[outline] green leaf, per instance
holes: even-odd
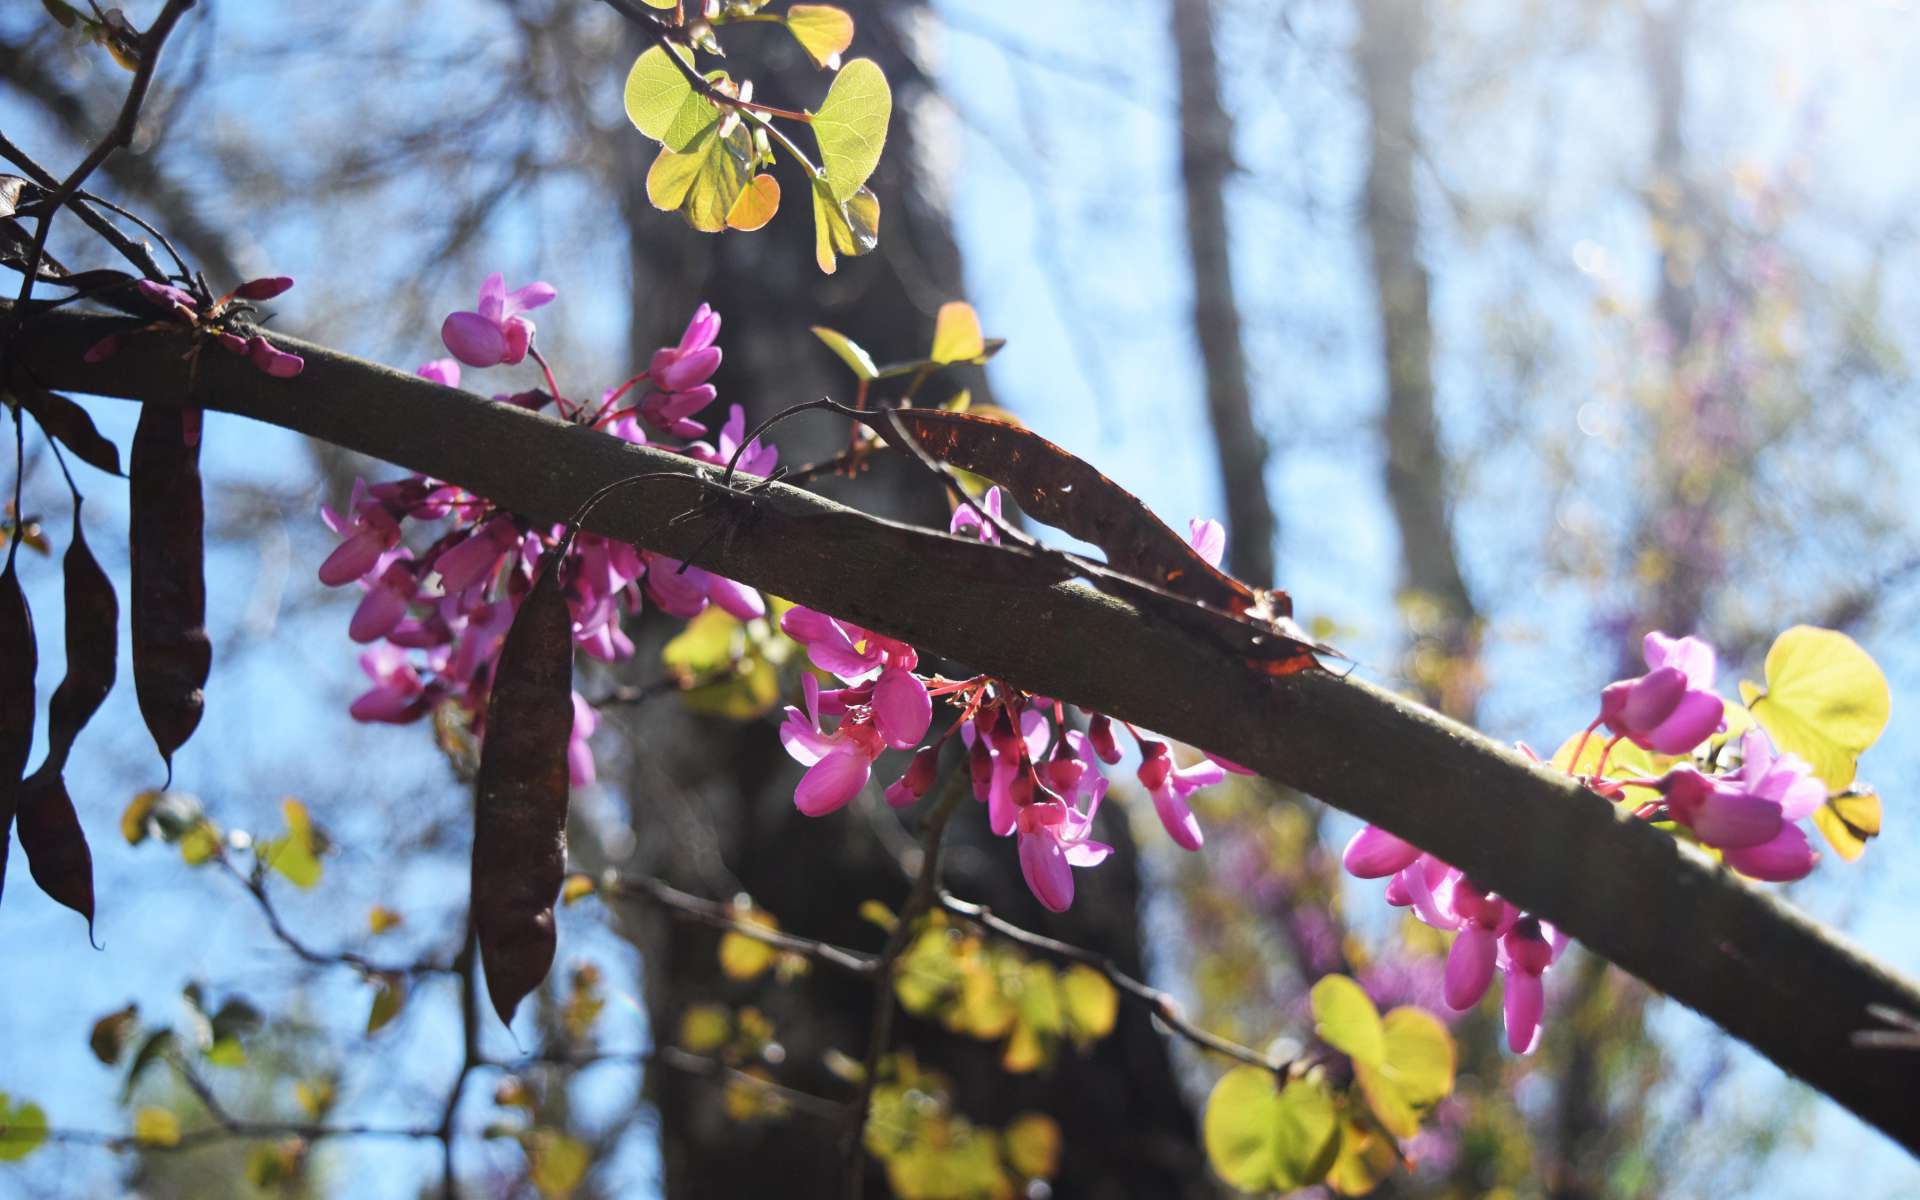
[[[852,17],[843,10],[829,5],[807,4],[794,4],[785,13],[785,23],[788,30],[818,67],[830,69],[838,65],[840,56],[850,45],[854,37],[855,27]]]
[[[211,1065],[229,1068],[236,1068],[246,1065],[246,1054],[237,1037],[218,1038],[205,1054],[206,1061]]]
[[[1382,1128],[1400,1139],[1414,1136],[1419,1131],[1419,1117],[1405,1095],[1383,1069],[1355,1061],[1355,1078],[1374,1116]]]
[[[1890,695],[1885,676],[1869,655],[1850,638],[1839,632],[1802,625],[1788,629],[1776,639],[1765,660],[1766,689],[1748,702],[1754,716],[1781,751],[1801,756],[1833,792],[1845,789],[1854,779],[1857,757],[1876,741],[1889,721]]]
[[[1376,1008],[1359,984],[1344,975],[1328,975],[1312,987],[1311,1000],[1318,1035],[1330,1045],[1348,1055],[1360,1064],[1379,1065],[1384,1059],[1385,1041],[1382,1023]]]
[[[666,643],[662,650],[662,664],[679,677],[694,678],[709,674],[727,665],[745,649],[745,628],[739,620],[716,606],[710,606],[689,621],[682,631]]]
[[[837,268],[837,255],[863,256],[877,245],[880,213],[877,197],[868,189],[862,188],[848,201],[841,203],[832,198],[824,177],[815,175],[812,189],[816,236],[816,262],[823,273],[833,274]]]
[[[891,90],[881,68],[870,59],[856,59],[841,68],[811,123],[820,150],[822,166],[832,200],[848,202],[873,173],[883,150],[892,107]]]
[[[11,1162],[23,1159],[47,1139],[47,1121],[44,1111],[36,1104],[27,1101],[13,1102],[6,1093],[0,1091],[0,1162]]]
[[[777,954],[776,949],[768,943],[733,930],[729,930],[722,934],[718,950],[719,963],[725,975],[738,980],[752,980],[771,966]],[[778,921],[769,913],[758,909],[736,908],[736,920],[772,931],[778,931]]]
[[[683,151],[703,132],[721,119],[720,107],[698,94],[664,49],[657,46],[640,55],[629,72],[624,91],[624,107],[630,121],[642,133],[676,151]],[[691,52],[677,47],[674,52],[691,64]]]
[[[870,381],[878,377],[876,365],[869,354],[845,335],[824,326],[811,326],[811,332],[824,343],[863,381]]]
[[[1119,1005],[1119,995],[1112,983],[1100,972],[1084,964],[1076,964],[1063,973],[1060,979],[1060,989],[1069,1029],[1078,1043],[1085,1044],[1107,1036],[1115,1026]]]
[[[1339,1146],[1337,1117],[1333,1098],[1322,1078],[1304,1078],[1291,1079],[1279,1096],[1275,1115],[1274,1164],[1271,1186],[1284,1191],[1308,1186],[1324,1179],[1332,1165]]]
[[[726,228],[729,215],[751,176],[753,153],[751,136],[738,122],[712,124],[692,140],[683,152],[664,146],[648,173],[646,184],[649,201],[662,211],[680,210],[688,223],[701,232],[717,233]]]
[[[1252,1066],[1240,1066],[1225,1074],[1210,1093],[1203,1117],[1203,1144],[1210,1164],[1222,1179],[1241,1192],[1264,1192],[1272,1188],[1278,1162],[1281,1131],[1280,1095],[1272,1073]]]
[[[985,352],[985,344],[977,314],[971,306],[960,300],[943,304],[938,311],[930,358],[931,362],[942,365],[973,360]]]
[[[731,1035],[731,1020],[726,1009],[710,1003],[689,1007],[681,1018],[679,1044],[686,1050],[699,1054],[712,1053],[725,1044]]]
[[[1382,1069],[1410,1104],[1420,1107],[1430,1106],[1450,1094],[1453,1088],[1455,1068],[1455,1046],[1444,1025],[1427,1011],[1403,1005],[1392,1010],[1384,1017],[1384,1061]]]

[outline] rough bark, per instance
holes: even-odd
[[[1271,586],[1274,579],[1274,546],[1278,525],[1266,489],[1267,444],[1253,417],[1251,389],[1231,260],[1226,185],[1234,169],[1232,120],[1221,104],[1212,0],[1171,0],[1171,21],[1179,84],[1179,124],[1181,176],[1186,216],[1186,236],[1193,277],[1193,322],[1203,367],[1207,406],[1225,500],[1228,543],[1224,565],[1240,578],[1259,586]]]
[[[275,338],[308,363],[295,380],[272,380],[235,357],[205,355],[193,385],[172,338],[138,337],[105,363],[83,363],[84,351],[129,320],[62,311],[38,315],[16,358],[51,387],[160,404],[216,408],[309,434],[466,486],[536,520],[565,520],[600,486],[650,470],[686,477],[629,488],[598,508],[585,528],[674,556],[701,555],[711,569],[994,673],[1017,686],[1147,726],[1240,762],[1419,843],[1724,1028],[1910,1148],[1920,1148],[1920,1106],[1913,1106],[1911,1062],[1903,1053],[1856,1044],[1855,1034],[1877,1026],[1869,1005],[1920,1014],[1920,988],[1778,899],[1524,757],[1438,714],[1351,676],[1313,670],[1276,678],[1157,607],[1150,612],[1062,576],[1052,560],[868,516],[777,483],[756,497],[716,495],[690,460],[447,388],[280,334]],[[669,524],[703,499],[714,503],[697,518]]]

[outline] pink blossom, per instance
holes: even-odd
[[[543,281],[529,284],[508,293],[501,272],[489,275],[481,286],[476,309],[451,313],[442,325],[442,341],[455,358],[472,367],[488,367],[500,364],[516,365],[526,357],[534,334],[534,324],[520,315],[553,301],[557,292]]]
[[[379,644],[361,654],[359,660],[363,671],[376,686],[352,702],[349,713],[354,719],[365,722],[406,723],[416,719],[431,707],[431,697],[427,687],[403,651],[388,644]]]
[[[810,674],[803,677],[805,712],[788,705],[779,734],[783,746],[791,756],[808,768],[795,792],[796,806],[807,816],[823,816],[844,806],[866,785],[874,759],[885,749],[880,734],[874,729],[869,715],[849,713],[832,734],[824,731],[820,723],[821,699],[818,680]]]
[[[969,503],[960,504],[953,513],[950,521],[949,532],[957,536],[965,532],[972,534],[982,541],[992,544],[1000,542],[996,523],[1002,518],[1003,504],[1003,490],[996,485],[989,488],[982,498],[980,509]]]
[[[1221,782],[1225,776],[1225,770],[1211,761],[1203,760],[1187,767],[1175,769],[1164,742],[1142,742],[1143,761],[1138,771],[1138,779],[1149,792],[1159,819],[1174,842],[1188,851],[1198,851],[1205,840],[1186,798],[1200,788]]]
[[[383,553],[397,545],[400,538],[399,523],[385,506],[370,496],[365,481],[356,481],[349,507],[349,517],[343,518],[329,507],[323,506],[322,515],[328,527],[345,538],[321,565],[318,573],[320,582],[328,586],[340,586],[362,577],[372,571]]]
[[[1602,692],[1601,720],[1615,733],[1625,736],[1643,748],[1664,754],[1685,754],[1723,726],[1724,702],[1713,691],[1717,661],[1711,645],[1692,637],[1676,639],[1651,631],[1644,641],[1644,657],[1649,669],[1646,675],[1609,684]]]
[[[440,358],[423,364],[416,369],[416,375],[444,386],[459,387],[461,377],[460,364],[453,358]]]
[[[652,355],[647,374],[655,389],[640,404],[640,416],[657,429],[686,439],[705,434],[707,427],[691,420],[691,415],[712,403],[718,393],[708,381],[721,362],[722,352],[714,343],[720,328],[720,316],[704,303],[696,311],[676,346],[660,349]]]
[[[597,712],[577,690],[571,696],[573,711],[573,722],[570,733],[567,754],[571,786],[578,788],[593,785],[597,778],[594,759],[589,740],[598,727],[599,717]]]
[[[1072,868],[1097,866],[1113,852],[1111,846],[1090,839],[1088,833],[1099,804],[1098,793],[1085,813],[1059,800],[1040,801],[1020,808],[1017,825],[1017,847],[1023,878],[1036,898],[1051,912],[1065,912],[1071,905],[1074,895]]]
[[[1218,567],[1225,550],[1225,527],[1217,520],[1195,517],[1190,520],[1189,544],[1209,565]]]

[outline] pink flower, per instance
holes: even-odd
[[[1002,489],[996,485],[987,490],[981,501],[981,507],[991,516],[991,520],[972,504],[962,504],[955,509],[950,521],[949,532],[957,536],[967,531],[986,543],[996,544],[1000,541],[996,523],[1002,517],[1003,501]]]
[[[699,441],[687,447],[686,452],[697,460],[724,467],[731,461],[746,432],[744,409],[738,404],[729,406],[729,416],[719,434],[717,447]],[[770,475],[778,462],[778,449],[755,438],[741,454],[736,467],[738,471],[764,477]]]
[[[917,665],[917,655],[912,647],[796,604],[781,617],[781,631],[806,647],[811,662],[852,685],[874,679],[886,665],[892,664],[910,670]]]
[[[571,786],[578,788],[589,786],[596,782],[595,761],[588,741],[599,725],[599,714],[578,691],[572,692],[573,718],[567,753]]]
[[[779,737],[789,755],[808,767],[796,789],[795,802],[802,814],[818,817],[836,811],[857,795],[869,779],[873,762],[884,749],[881,737],[865,714],[849,713],[833,733],[824,732],[820,723],[821,696],[818,680],[810,674],[802,677],[806,711],[787,706]]]
[[[1212,566],[1218,567],[1225,550],[1225,527],[1217,520],[1196,517],[1190,520],[1189,542],[1202,559]]]
[[[1509,1049],[1518,1054],[1531,1054],[1538,1046],[1544,1007],[1543,975],[1565,948],[1567,938],[1547,922],[1528,916],[1518,920],[1502,935],[1499,948],[1499,965],[1505,973],[1503,1011]]]
[[[1138,779],[1151,795],[1158,817],[1174,842],[1188,851],[1199,851],[1204,841],[1202,832],[1186,798],[1200,788],[1221,782],[1225,777],[1225,770],[1211,761],[1203,760],[1187,767],[1175,769],[1164,742],[1142,742],[1143,761],[1138,771]]]
[[[1644,641],[1644,656],[1650,671],[1643,676],[1610,684],[1602,692],[1601,720],[1615,733],[1625,736],[1643,748],[1664,754],[1685,754],[1723,726],[1724,702],[1713,691],[1717,662],[1711,645],[1692,637],[1676,639],[1651,631]]]
[[[355,485],[349,507],[350,517],[344,519],[331,508],[323,505],[322,517],[331,530],[343,535],[344,539],[321,565],[318,572],[319,581],[328,586],[340,586],[363,577],[373,570],[384,552],[397,545],[400,539],[399,523],[381,502],[371,497],[364,481],[359,479]]]
[[[456,360],[449,358],[441,358],[424,363],[416,369],[416,375],[447,387],[459,387],[461,377],[460,366]]]
[[[677,345],[656,351],[649,362],[648,375],[655,389],[640,404],[640,415],[649,424],[666,433],[687,439],[705,434],[706,427],[690,419],[692,414],[712,403],[718,393],[708,381],[721,362],[722,352],[714,343],[720,327],[720,317],[703,303],[696,311]]]
[[[362,670],[376,686],[352,702],[349,714],[361,722],[406,723],[416,719],[432,706],[432,696],[402,650],[388,644],[379,644],[361,654],[359,659]]]
[[[1018,855],[1024,880],[1041,904],[1052,912],[1064,912],[1070,907],[1074,894],[1073,867],[1095,867],[1112,853],[1112,847],[1090,839],[1088,834],[1105,786],[1101,786],[1085,813],[1063,801],[1050,799],[1021,807],[1016,827]]]
[[[442,339],[448,350],[461,362],[476,367],[518,364],[526,357],[535,329],[521,314],[553,301],[557,292],[543,281],[529,284],[507,293],[502,273],[489,274],[481,287],[476,309],[451,313],[442,325]]]
[[[1358,832],[1349,842],[1343,854],[1343,868],[1357,878],[1368,879],[1388,877],[1397,874],[1421,856],[1422,851],[1385,830],[1369,825]]]
[[[234,298],[247,301],[256,301],[272,299],[284,293],[294,285],[292,277],[280,276],[278,277],[262,277],[247,281],[235,289],[232,294]]]

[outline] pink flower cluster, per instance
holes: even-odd
[[[814,666],[838,678],[845,686],[825,692],[812,674],[803,679],[804,708],[787,707],[780,739],[790,754],[808,768],[796,790],[796,805],[809,816],[825,815],[845,805],[868,783],[875,760],[886,750],[917,748],[904,773],[884,791],[889,804],[905,808],[926,794],[934,779],[939,747],[957,733],[967,750],[971,786],[995,836],[1015,836],[1023,877],[1038,900],[1051,911],[1066,911],[1075,895],[1072,869],[1096,866],[1113,850],[1090,836],[1092,824],[1109,786],[1102,768],[1123,760],[1111,719],[1088,712],[1086,731],[1068,727],[1064,705],[985,676],[953,681],[914,673],[919,657],[910,645],[812,610],[795,607],[782,616],[782,630],[805,647]],[[1194,791],[1243,769],[1213,759],[1177,767],[1165,742],[1126,725],[1141,758],[1136,774],[1170,836],[1181,848],[1198,851],[1204,838],[1187,800]],[[997,487],[989,490],[978,508],[962,504],[953,517],[950,530],[995,541],[1004,498]],[[930,728],[935,697],[959,706],[960,716],[930,745],[921,745]],[[1193,543],[1216,562],[1223,542],[1217,521],[1194,521]],[[825,719],[839,718],[830,731]]]
[[[498,653],[543,552],[559,541],[565,527],[538,525],[451,484],[416,475],[379,484],[357,483],[345,514],[323,506],[323,519],[342,540],[318,569],[321,582],[330,586],[357,585],[365,592],[349,623],[349,637],[370,647],[359,659],[373,686],[352,703],[351,714],[361,721],[407,723],[451,702],[466,714],[483,737],[486,702]],[[647,599],[669,615],[690,619],[712,604],[745,621],[766,614],[758,592],[689,564],[592,534],[580,533],[560,569],[579,650],[609,663],[630,657],[636,649],[622,627],[622,617],[638,613]],[[642,421],[661,431],[706,431],[688,418],[696,408],[676,408],[670,421],[658,397],[696,394],[707,404],[716,397],[706,379],[719,364],[718,316],[702,305],[679,345],[653,355],[672,377],[665,385],[653,368],[607,391],[593,408],[562,398],[546,371],[547,388],[494,398],[537,410],[551,402],[566,418],[600,427],[630,442],[647,443]],[[551,286],[535,282],[508,294],[497,273],[484,282],[476,309],[448,316],[441,333],[447,349],[469,365],[515,364],[534,356],[533,327],[521,314],[555,298]],[[584,787],[596,778],[588,739],[598,725],[598,712],[576,691],[569,759],[573,784]],[[724,463],[745,437],[744,411],[735,405],[715,444],[669,447],[702,461]],[[419,367],[418,375],[446,386],[460,385],[460,363],[442,358]],[[742,452],[742,468],[762,474],[775,466],[778,451],[755,442]],[[643,381],[662,389],[623,409],[620,399]],[[407,543],[407,521],[445,526]],[[690,367],[680,350],[691,345],[702,354]]]
[[[1826,799],[1825,787],[1800,758],[1776,752],[1766,733],[1756,726],[1741,734],[1738,765],[1724,770],[1717,752],[1692,757],[1725,729],[1725,703],[1714,691],[1718,657],[1701,639],[1652,632],[1642,644],[1647,673],[1611,684],[1602,691],[1600,712],[1575,744],[1567,770],[1577,772],[1590,739],[1602,726],[1610,732],[1591,773],[1577,775],[1590,789],[1618,803],[1649,795],[1633,809],[1640,819],[1671,822],[1698,843],[1718,851],[1727,866],[1751,878],[1779,882],[1798,880],[1810,872],[1819,858],[1798,822],[1811,816]],[[1344,851],[1345,870],[1362,879],[1388,878],[1386,898],[1435,928],[1457,932],[1445,970],[1444,998],[1460,1011],[1479,1003],[1497,969],[1506,974],[1505,1011],[1509,1047],[1526,1054],[1537,1044],[1544,1005],[1541,977],[1564,948],[1565,938],[1550,925],[1475,884],[1465,874],[1377,826],[1358,832]],[[1607,776],[1606,761],[1622,740],[1660,757],[1687,756],[1655,776]]]

